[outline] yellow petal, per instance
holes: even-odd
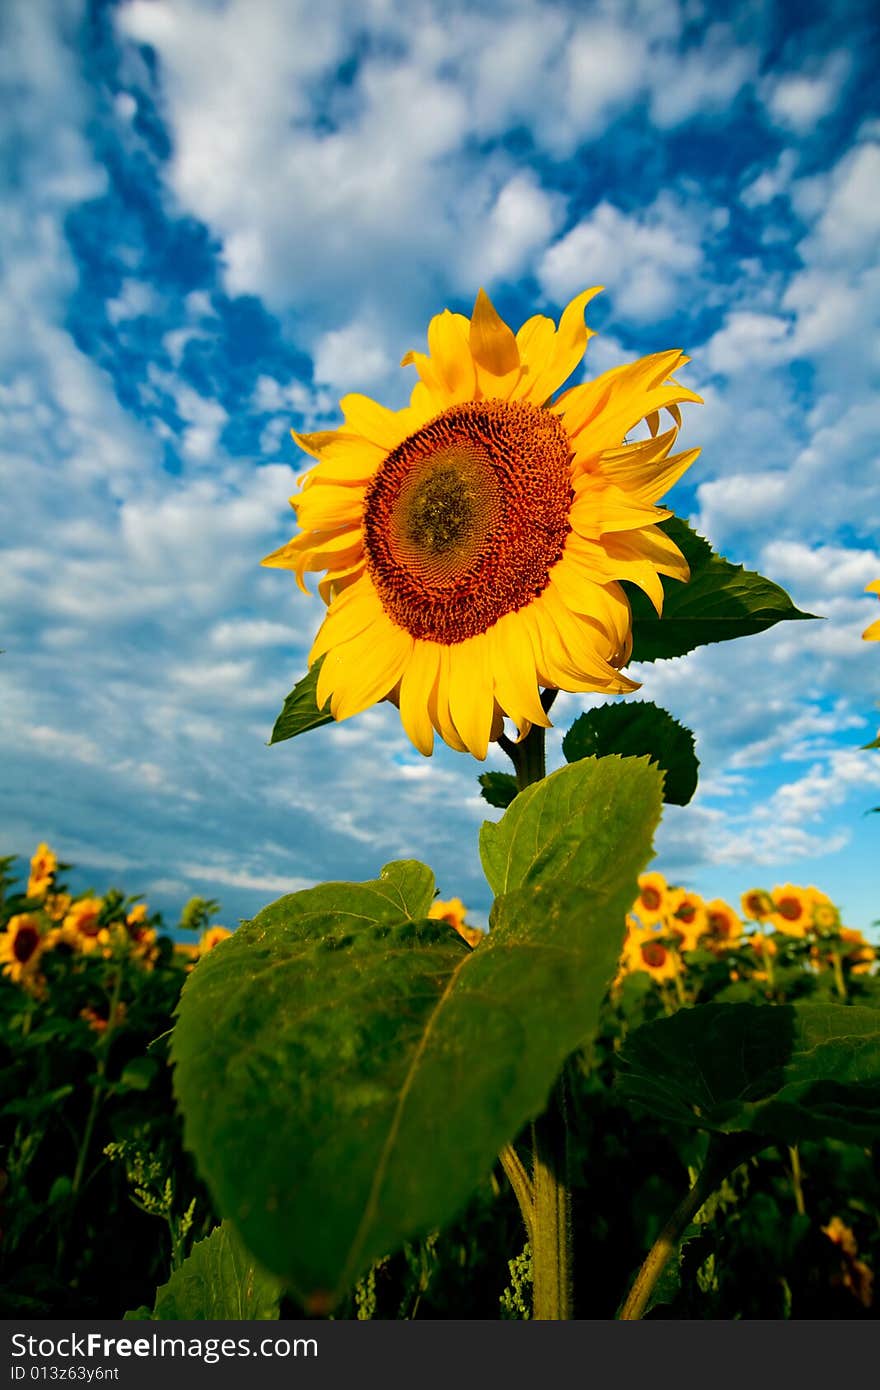
[[[491,657],[497,699],[502,708],[521,730],[526,723],[550,728],[550,721],[540,701],[538,689],[538,677],[531,645],[519,613],[509,613],[500,618],[489,630]]]
[[[470,324],[464,316],[453,314],[447,309],[431,320],[428,330],[428,345],[436,375],[445,391],[447,405],[473,399],[476,387],[476,377],[469,339]]]
[[[413,638],[388,620],[379,607],[376,619],[372,624],[346,643],[329,651],[324,658],[317,684],[317,699],[320,709],[329,697],[333,718],[342,720],[353,716],[386,697],[400,679],[412,650]]]
[[[365,439],[389,451],[397,446],[413,430],[412,415],[409,410],[392,411],[368,397],[358,394],[349,394],[341,399],[340,405],[350,430],[360,435]]]
[[[541,405],[560,387],[576,368],[582,359],[589,339],[593,334],[584,321],[584,311],[587,304],[600,292],[602,287],[593,287],[577,295],[563,311],[553,343],[552,350],[542,369],[534,377],[527,396],[534,404]]]
[[[521,374],[521,367],[515,335],[499,316],[484,291],[479,290],[470,323],[469,345],[475,368],[477,394],[489,399],[506,399],[512,394]]]
[[[450,714],[462,740],[475,758],[485,760],[492,724],[494,703],[488,641],[485,632],[449,647],[449,700]]]
[[[449,685],[450,677],[449,646],[440,646],[438,654],[438,677],[434,685],[429,702],[429,710],[433,726],[447,744],[457,751],[464,752],[468,751],[457,730],[451,716],[449,706]]]
[[[378,618],[381,612],[381,604],[371,580],[365,574],[360,580],[346,588],[333,599],[308,656],[309,667],[334,646],[341,645],[355,637]]]
[[[431,722],[430,707],[438,678],[439,666],[439,654],[437,644],[427,641],[415,640],[412,655],[403,673],[399,696],[399,706],[402,724],[414,746],[425,756],[430,756],[433,750],[434,738],[434,729]]]

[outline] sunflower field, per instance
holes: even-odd
[[[458,898],[442,900],[427,864],[396,859],[366,882],[333,881],[286,894],[232,931],[212,924],[218,903],[194,898],[170,931],[143,902],[122,893],[71,895],[51,846],[38,845],[24,884],[4,860],[2,920],[2,1267],[9,1312],[169,1319],[241,1317],[578,1319],[872,1317],[880,1232],[880,979],[873,945],[817,886],[744,884],[740,903],[704,898],[649,867],[663,804],[688,805],[700,778],[693,736],[668,711],[640,698],[625,666],[680,657],[703,645],[810,620],[777,585],[722,556],[660,501],[700,452],[675,450],[682,412],[700,398],[679,380],[688,357],[664,350],[565,389],[587,346],[588,289],[554,321],[538,314],[513,332],[481,289],[470,317],[443,311],[431,320],[408,407],[393,411],[362,395],[343,396],[341,427],[294,438],[314,462],[293,499],[299,533],[263,562],[317,581],[326,611],[301,679],[283,702],[270,742],[281,744],[390,701],[417,752],[429,757],[437,739],[482,763],[494,743],[512,768],[478,775],[487,811],[478,850],[492,904],[486,931]],[[564,731],[561,767],[547,773],[545,738],[558,692],[607,696]]]
[[[815,1049],[830,1046],[840,1061],[857,1030],[833,1042],[828,1023],[844,1004],[867,1038],[880,995],[874,947],[844,925],[826,895],[812,887],[784,885],[744,892],[741,907],[702,898],[652,872],[641,875],[617,972],[600,1010],[595,1037],[565,1062],[572,1238],[577,1261],[575,1317],[875,1317],[874,1274],[880,1249],[880,1166],[863,1117],[835,1114],[840,1091],[818,1082]],[[192,899],[170,933],[146,906],[119,893],[71,900],[54,853],[42,844],[33,856],[28,884],[16,883],[13,859],[3,860],[0,1001],[2,1028],[2,1279],[5,1316],[204,1318],[229,1316],[245,1285],[249,1317],[300,1316],[304,1307],[241,1246],[191,1162],[169,1079],[169,1034],[184,983],[222,956],[230,931],[211,922],[217,903]],[[534,1262],[511,1180],[530,1141],[526,1137],[485,1173],[452,1219],[373,1260],[345,1290],[333,1313],[346,1318],[531,1318]],[[427,919],[472,949],[484,939],[460,900],[433,900]],[[783,1088],[773,1062],[791,1073]],[[808,1122],[805,1098],[817,1097]],[[769,1115],[766,1131],[753,1113]]]

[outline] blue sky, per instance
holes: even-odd
[[[443,896],[461,895],[480,920],[489,905],[476,854],[479,764],[443,748],[429,761],[412,751],[389,707],[274,749],[265,743],[283,697],[301,673],[323,606],[258,560],[293,533],[287,499],[304,464],[287,431],[334,424],[338,397],[353,389],[402,405],[412,382],[396,365],[442,306],[468,311],[481,284],[515,325],[538,309],[555,315],[580,288],[601,282],[585,375],[650,351],[682,346],[693,356],[685,380],[706,399],[687,413],[682,443],[704,450],[671,504],[732,558],[763,570],[824,622],[795,624],[639,671],[645,691],[695,730],[704,776],[695,802],[667,812],[658,837],[658,867],[711,896],[790,880],[823,886],[861,928],[880,916],[877,887],[880,755],[858,751],[880,723],[880,651],[859,636],[878,613],[863,586],[880,575],[880,463],[876,446],[880,278],[880,46],[870,4],[475,3],[325,0],[6,0],[0,58],[7,129],[4,164],[0,435],[3,507],[2,851],[27,855],[44,838],[78,866],[76,884],[142,891],[171,918],[192,892],[219,897],[229,925],[285,891],[328,878],[371,878],[388,859],[414,855],[433,865]],[[589,701],[565,696],[556,705],[563,726]]]

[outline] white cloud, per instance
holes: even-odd
[[[807,134],[834,109],[851,66],[849,55],[840,51],[829,55],[820,70],[812,72],[796,72],[777,74],[764,81],[761,90],[770,115],[775,122],[800,135]]]
[[[488,284],[496,280],[510,279],[530,267],[534,256],[545,247],[558,226],[563,214],[563,200],[545,193],[532,173],[519,173],[510,179],[500,190],[490,213],[484,237],[474,246],[470,276],[475,282],[481,279]]]
[[[115,325],[127,320],[158,313],[160,306],[159,298],[154,288],[146,282],[127,278],[123,283],[117,296],[107,302],[107,315],[111,323]]]
[[[685,279],[690,283],[697,281],[703,262],[703,219],[694,215],[667,193],[661,193],[651,205],[630,216],[605,200],[545,252],[539,264],[538,274],[543,290],[557,301],[563,301],[597,278],[613,293],[615,314],[640,322],[656,320],[675,308]]]
[[[363,322],[355,321],[343,328],[329,331],[320,337],[314,350],[314,373],[316,382],[340,388],[357,389],[371,384],[385,376],[391,367],[391,360],[376,331]]]

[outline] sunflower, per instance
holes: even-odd
[[[638,879],[638,894],[632,909],[643,925],[652,926],[661,921],[670,909],[670,891],[665,877],[657,871],[640,875]]]
[[[631,925],[625,939],[622,963],[626,973],[642,971],[647,973],[658,982],[674,979],[679,971],[679,964],[675,952],[649,927]]]
[[[774,910],[771,919],[774,929],[790,936],[802,938],[812,926],[813,894],[811,890],[789,884],[773,888],[772,895]]]
[[[204,956],[216,947],[219,943],[232,935],[232,931],[221,925],[214,925],[209,927],[203,932],[198,945],[198,956]]]
[[[708,922],[705,902],[699,894],[682,889],[672,891],[670,898],[668,925],[670,932],[678,938],[681,950],[691,950],[696,948],[699,938],[705,934],[708,928]]]
[[[447,901],[435,900],[430,907],[428,914],[429,918],[447,922],[472,948],[485,938],[482,930],[467,925],[466,920],[467,910],[461,899],[454,898]]]
[[[754,888],[743,894],[741,900],[743,915],[750,920],[759,921],[767,920],[773,915],[774,909],[773,901],[769,893],[759,888]]]
[[[342,428],[293,438],[316,462],[292,500],[301,532],[262,563],[293,570],[303,590],[305,573],[325,571],[317,588],[329,608],[309,655],[309,667],[321,660],[316,701],[341,721],[388,697],[398,706],[404,729],[419,752],[432,753],[435,733],[454,748],[482,759],[508,716],[523,735],[531,725],[550,726],[538,690],[630,692],[638,685],[620,673],[633,647],[631,613],[621,579],[641,587],[660,613],[663,597],[660,575],[688,580],[687,561],[657,524],[672,515],[655,504],[695,459],[699,450],[671,453],[680,422],[679,403],[701,399],[672,378],[689,359],[676,349],[626,364],[553,397],[581,361],[590,333],[584,322],[584,307],[599,290],[590,289],[571,300],[557,326],[547,316],[534,316],[514,335],[481,289],[470,318],[446,310],[430,320],[427,353],[410,352],[402,360],[420,375],[406,408],[393,412],[361,394],[342,398]],[[644,420],[651,437],[627,443],[625,436]],[[659,433],[661,409],[671,416],[670,427]]]
[[[38,898],[43,897],[51,886],[58,867],[56,856],[46,843],[40,843],[30,862],[30,872],[27,890],[27,898]]]
[[[715,899],[705,904],[706,920],[706,933],[715,946],[732,944],[742,935],[742,921],[732,907],[723,900]]]
[[[864,640],[875,640],[880,641],[880,618],[871,623],[862,635]],[[865,592],[876,593],[880,598],[880,579],[870,582],[866,587]]]
[[[43,940],[39,920],[33,913],[23,913],[11,916],[4,931],[0,936],[0,961],[3,965],[3,973],[16,983],[33,975],[43,949]]]
[[[811,895],[812,899],[812,910],[811,925],[817,930],[823,933],[837,933],[840,927],[840,915],[839,911],[827,894],[819,890],[813,890]]]
[[[839,930],[841,953],[844,960],[854,974],[865,974],[871,972],[877,953],[875,948],[864,936],[861,931],[841,926]]]
[[[83,898],[74,903],[65,917],[61,928],[62,938],[87,953],[99,946],[104,946],[110,941],[109,932],[102,925],[100,919],[103,903],[101,899],[93,898]]]

